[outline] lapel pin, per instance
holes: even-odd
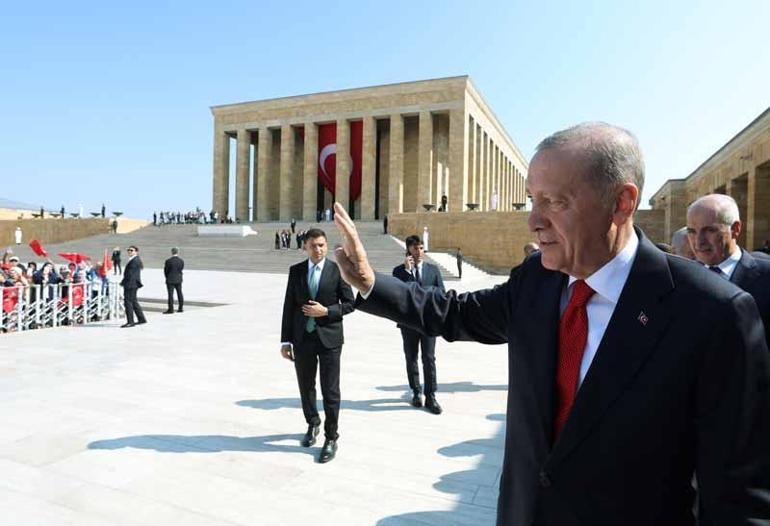
[[[642,311],[640,311],[640,313],[637,318],[640,323],[644,326],[646,326],[649,320],[648,316]]]

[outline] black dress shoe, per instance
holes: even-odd
[[[121,324],[120,328],[128,328],[133,327],[136,325],[133,323],[126,323],[122,325]]]
[[[181,313],[185,311],[181,308],[180,308],[176,311],[179,313]]]
[[[337,440],[326,439],[322,448],[321,452],[319,456],[319,463],[326,463],[334,459],[336,455],[337,449]]]
[[[421,408],[423,405],[421,395],[419,392],[414,392],[413,395],[411,402],[411,405],[417,408]]]
[[[168,311],[163,311],[163,314],[172,314],[175,312],[172,310],[166,310]]]
[[[146,324],[147,322],[147,320],[141,320],[136,323],[137,325],[142,324]]]
[[[301,445],[304,447],[310,447],[316,443],[316,438],[319,433],[320,427],[319,425],[310,425],[306,433],[301,441]]]
[[[433,395],[426,396],[425,406],[427,410],[433,414],[437,415],[442,413],[442,408],[438,403]]]

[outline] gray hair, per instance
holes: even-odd
[[[689,242],[687,235],[687,227],[682,227],[674,232],[672,235],[671,243],[674,249],[678,252],[680,248],[684,246],[684,244]]]
[[[536,148],[536,153],[548,150],[577,148],[577,152],[586,160],[586,174],[590,181],[602,192],[605,199],[609,199],[615,188],[624,183],[632,183],[638,188],[640,202],[644,183],[644,162],[637,138],[628,130],[602,122],[585,122],[557,132],[542,140]]]
[[[722,194],[709,194],[699,198],[690,205],[687,210],[688,214],[696,208],[704,208],[712,210],[715,212],[717,222],[729,226],[740,220],[740,214],[738,206],[735,200],[730,196]]]
[[[173,255],[177,255],[179,253],[179,249],[176,247],[172,247],[171,250],[171,254]]]

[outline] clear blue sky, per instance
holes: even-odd
[[[59,2],[13,3],[4,5],[0,21],[0,197],[73,210],[81,202],[89,212],[102,206],[136,217],[148,217],[154,209],[186,209],[211,206],[212,120],[208,106],[281,96],[464,74],[469,74],[528,159],[538,141],[555,130],[586,120],[604,120],[627,127],[639,136],[647,161],[647,182],[643,196],[645,203],[667,178],[683,178],[770,105],[770,44],[767,39],[770,2],[765,0],[729,2],[713,1],[414,2],[309,2]]]

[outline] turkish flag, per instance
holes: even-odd
[[[86,255],[78,253],[63,252],[58,254],[61,257],[73,263],[78,264],[91,258]]]
[[[29,242],[30,247],[36,255],[43,257],[47,257],[48,253],[44,249],[39,241],[34,239]]]
[[[4,288],[0,288],[0,296],[2,296],[2,307],[4,312],[7,313],[13,312],[16,308],[19,300],[19,288],[13,287],[8,287]]]
[[[103,277],[107,276],[108,271],[112,269],[112,264],[111,259],[108,255],[108,250],[104,249],[102,264],[102,266],[99,271],[99,274]]]
[[[337,126],[335,122],[328,124],[322,124],[318,126],[318,178],[326,190],[333,194],[335,193],[336,175],[336,138]]]
[[[330,193],[335,194],[336,183],[337,123],[330,123],[318,125],[318,177],[322,184]],[[362,157],[363,121],[352,121],[350,125],[350,150],[348,154],[351,160],[351,172],[349,176],[349,193],[352,200],[357,200],[361,193],[362,177]]]

